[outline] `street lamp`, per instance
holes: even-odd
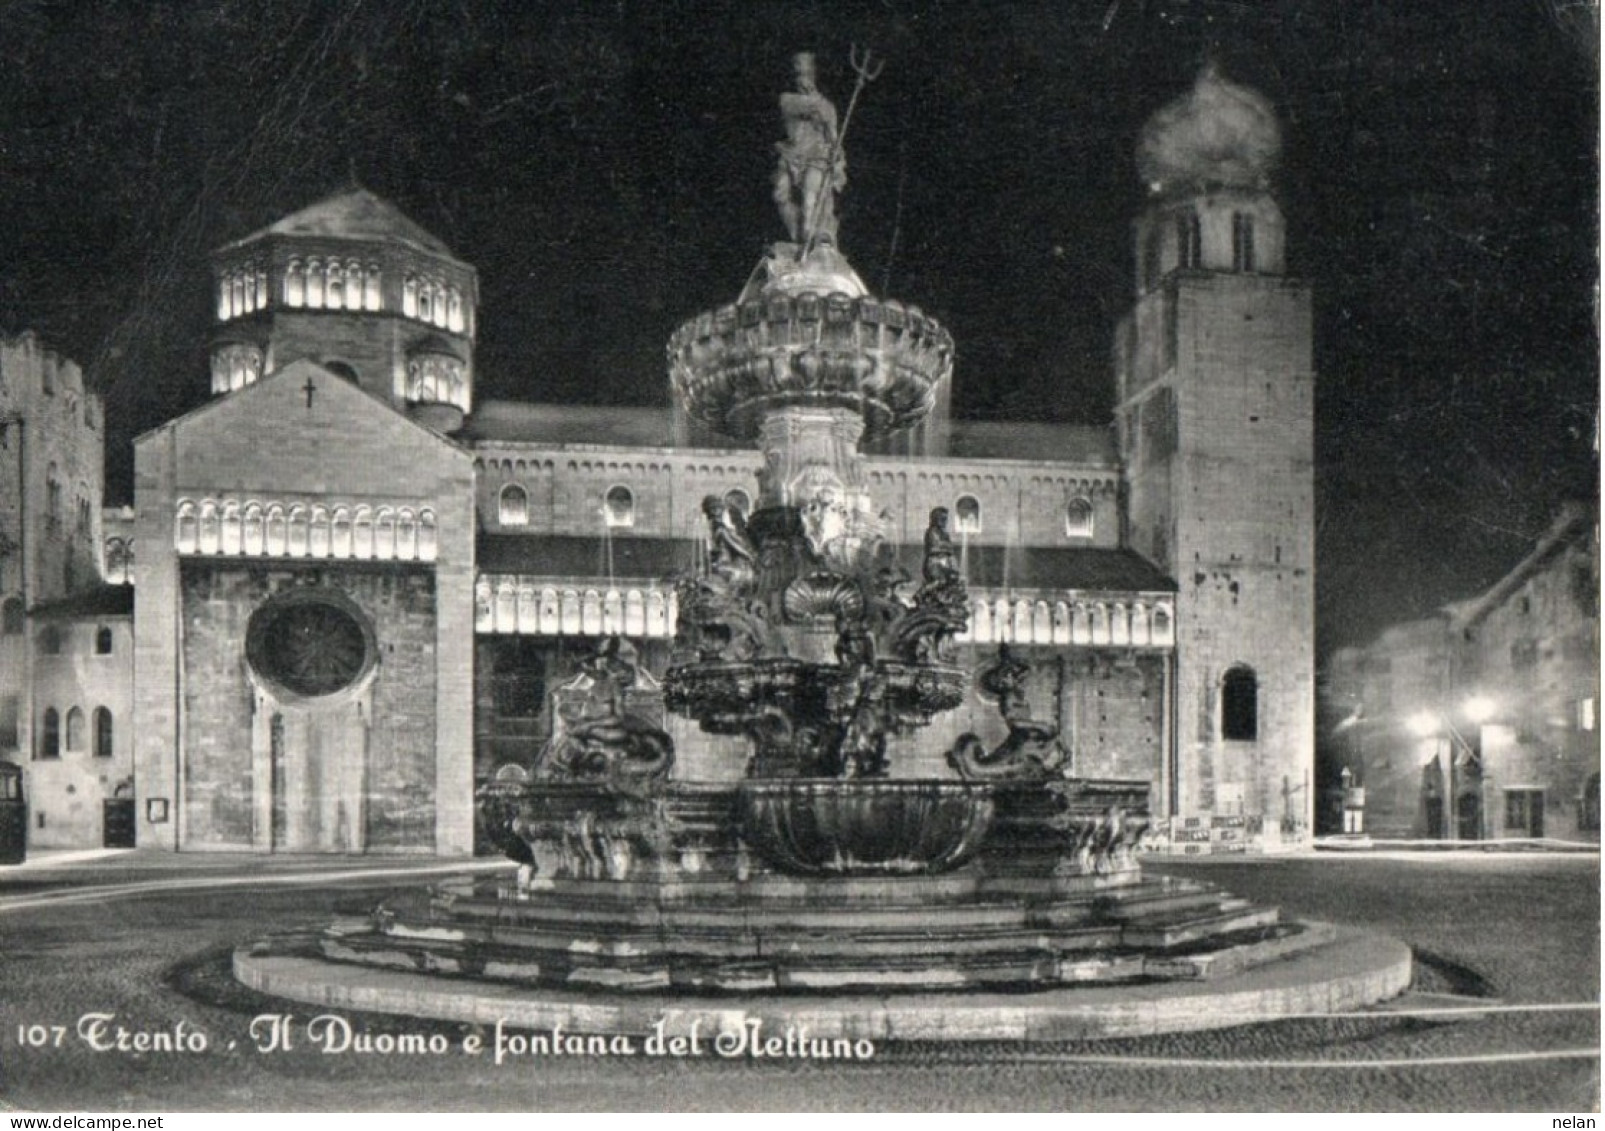
[[[1442,815],[1444,839],[1458,839],[1454,792],[1454,766],[1456,758],[1456,744],[1474,758],[1478,756],[1479,745],[1468,740],[1447,712],[1436,708],[1424,708],[1411,715],[1406,721],[1407,728],[1419,738],[1448,739],[1448,750],[1444,751],[1439,743],[1434,743],[1434,755],[1446,754],[1442,761],[1443,785]],[[1495,712],[1498,706],[1490,697],[1475,693],[1462,702],[1459,711],[1464,720],[1478,728],[1479,741],[1482,726]]]

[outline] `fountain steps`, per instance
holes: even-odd
[[[853,877],[823,885],[824,893],[858,898],[807,898],[815,884],[772,875],[759,878],[797,891],[797,898],[779,899],[746,892],[731,881],[709,881],[695,898],[650,897],[651,883],[559,880],[524,896],[505,888],[465,886],[394,900],[360,928],[330,930],[319,942],[324,957],[342,963],[483,977],[549,986],[594,985],[625,989],[743,990],[882,985],[894,987],[1007,986],[1203,977],[1257,960],[1278,940],[1302,938],[1301,929],[1279,925],[1277,912],[1190,881],[1115,876],[1067,893],[1039,880],[1030,895],[973,892],[982,875],[939,877]],[[927,899],[934,880],[947,890],[943,900]],[[865,887],[883,893],[878,902],[862,898]]]
[[[726,940],[712,954],[684,950],[685,937],[674,953],[600,954],[571,939],[564,949],[413,940],[371,935],[324,939],[322,956],[334,962],[425,973],[452,974],[539,986],[598,986],[633,990],[678,989],[738,991],[837,988],[929,989],[962,986],[994,988],[1162,980],[1195,980],[1225,975],[1317,944],[1325,939],[1287,930],[1220,936],[1217,950],[1195,954],[1146,952],[1119,946],[1114,931],[1084,931],[1078,937],[984,937],[933,940],[924,934],[882,939],[879,945],[839,936],[790,940],[782,947],[754,945],[751,952],[732,953]]]

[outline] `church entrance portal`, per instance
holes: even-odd
[[[282,852],[360,852],[366,848],[368,744],[372,715],[372,688],[377,671],[377,650],[370,622],[351,601],[328,589],[305,589],[282,594],[253,613],[247,630],[246,657],[255,694],[252,728],[253,794],[257,799],[254,842],[259,850]]]

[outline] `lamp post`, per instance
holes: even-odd
[[[1460,713],[1465,720],[1478,728],[1479,743],[1475,745],[1467,739],[1447,712],[1439,708],[1425,708],[1412,715],[1407,721],[1408,728],[1421,739],[1435,738],[1435,753],[1445,755],[1442,760],[1443,791],[1442,806],[1442,825],[1444,839],[1460,840],[1455,799],[1455,765],[1458,746],[1474,759],[1479,755],[1481,727],[1494,714],[1495,704],[1489,697],[1478,694],[1467,698],[1460,706]],[[1447,739],[1447,750],[1444,749],[1443,739]]]

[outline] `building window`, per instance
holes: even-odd
[[[1255,272],[1256,266],[1254,235],[1254,217],[1244,213],[1233,213],[1233,268],[1239,272]]]
[[[95,708],[93,719],[94,734],[93,739],[93,754],[99,758],[112,758],[114,751],[113,718],[110,710],[104,706]]]
[[[55,463],[50,463],[47,469],[46,517],[48,525],[59,528],[62,518],[62,489],[59,480],[59,473]]]
[[[285,276],[284,293],[286,305],[292,307],[303,307],[306,299],[306,286],[303,264],[297,259],[292,259],[288,265]]]
[[[181,500],[177,507],[175,530],[175,547],[179,553],[193,553],[196,547],[197,535],[197,508],[191,500]]]
[[[1183,269],[1196,269],[1202,265],[1201,237],[1201,226],[1199,218],[1195,212],[1189,211],[1176,217],[1177,235],[1177,266]]]
[[[43,715],[39,741],[38,758],[51,759],[60,758],[60,721],[58,712],[53,708],[47,708]]]
[[[71,752],[81,752],[85,749],[86,729],[86,719],[84,711],[79,707],[74,707],[67,713],[66,726],[66,751]]]
[[[1239,666],[1229,670],[1224,677],[1222,688],[1222,737],[1227,740],[1252,741],[1257,739],[1258,722],[1257,715],[1257,676],[1251,668]]]
[[[102,625],[97,628],[95,638],[95,655],[111,655],[113,651],[113,633],[111,627]]]
[[[1543,807],[1543,791],[1539,789],[1506,789],[1505,794],[1505,829],[1510,830],[1519,830],[1525,833],[1530,831],[1536,826],[1541,826]]]
[[[1094,532],[1094,510],[1090,500],[1078,497],[1068,503],[1065,514],[1065,531],[1067,536],[1082,538],[1091,537]]]
[[[0,602],[0,635],[10,636],[23,634],[24,629],[24,606],[20,597],[12,597]]]
[[[606,494],[604,504],[604,522],[607,527],[630,527],[634,525],[634,501],[632,492],[624,486],[613,486]]]
[[[982,529],[982,512],[979,500],[973,496],[965,495],[956,500],[954,511],[954,530],[961,534],[979,534]]]
[[[365,276],[363,306],[366,311],[378,311],[382,309],[382,295],[380,270],[377,265],[368,265]]]
[[[528,525],[529,519],[528,492],[519,484],[508,484],[502,488],[499,496],[498,509],[499,522],[503,525]]]
[[[316,258],[308,259],[306,270],[306,279],[307,283],[306,298],[306,305],[315,308],[320,308],[324,306],[324,288],[325,280],[323,263]]]

